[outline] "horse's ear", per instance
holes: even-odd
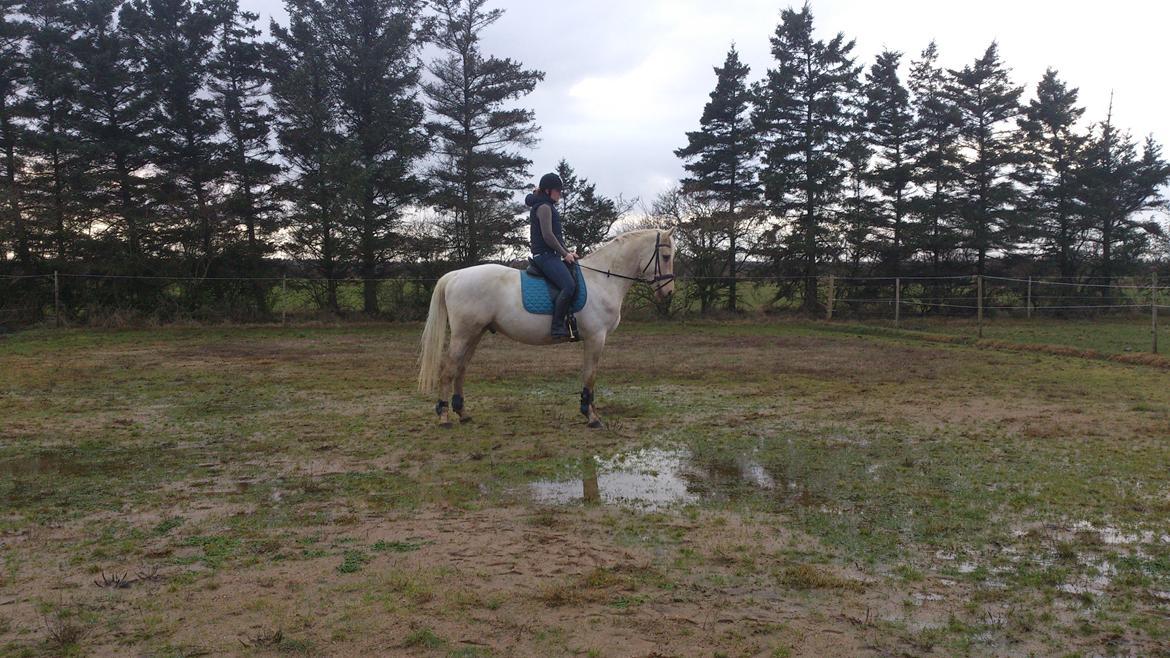
[[[669,238],[673,238],[674,232],[677,227],[670,227],[666,232],[667,237]]]

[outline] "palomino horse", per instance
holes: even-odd
[[[501,265],[485,264],[449,272],[439,279],[432,296],[427,322],[423,333],[419,380],[420,392],[441,394],[435,409],[441,426],[451,426],[447,404],[464,422],[470,418],[465,413],[463,393],[464,373],[479,341],[487,331],[499,332],[512,339],[530,345],[552,344],[549,316],[530,313],[525,310],[522,299],[519,270]],[[592,428],[603,426],[594,404],[593,392],[596,370],[608,335],[618,327],[623,299],[634,282],[650,283],[661,300],[673,294],[673,229],[664,231],[640,230],[624,233],[579,260],[587,290],[587,303],[575,316],[584,347],[583,387],[580,410]],[[451,328],[450,342],[444,355],[443,350],[448,322]]]

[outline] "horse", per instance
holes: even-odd
[[[447,403],[463,423],[468,420],[463,392],[465,370],[479,342],[487,331],[491,331],[528,345],[552,345],[549,316],[527,312],[523,304],[519,269],[497,264],[482,264],[448,272],[439,279],[432,294],[426,323],[422,336],[418,384],[420,392],[440,394],[434,410],[442,427],[452,427]],[[649,283],[660,300],[668,299],[674,292],[674,228],[663,231],[652,229],[625,232],[578,260],[587,291],[586,305],[575,314],[578,329],[584,345],[583,388],[580,399],[580,409],[591,429],[604,426],[595,406],[594,388],[596,372],[607,338],[618,326],[623,299],[635,282]],[[448,323],[450,327],[450,341],[444,354]]]

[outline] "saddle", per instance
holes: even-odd
[[[575,342],[581,340],[574,313],[575,310],[579,310],[584,304],[584,287],[579,276],[579,267],[574,266],[569,268],[571,274],[577,285],[578,291],[574,302],[570,307],[565,319],[565,324],[570,336],[570,341]],[[543,280],[549,289],[549,296],[551,300],[554,287],[534,260],[530,256],[527,267],[524,272],[533,278]]]

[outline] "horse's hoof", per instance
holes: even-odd
[[[460,423],[469,423],[473,420],[471,416],[460,416]]]
[[[587,425],[588,427],[594,429],[599,429],[603,427],[602,421],[598,420],[592,420]]]

